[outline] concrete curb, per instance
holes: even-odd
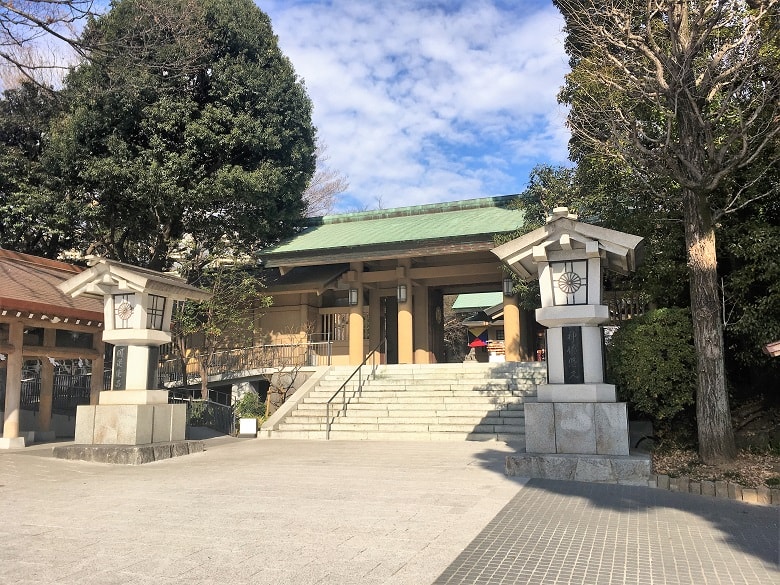
[[[55,447],[52,450],[52,455],[56,458],[62,459],[125,465],[139,465],[205,451],[204,450],[204,442],[195,440],[180,441],[139,445],[93,445],[79,444]]]
[[[736,483],[724,481],[692,480],[686,476],[676,477],[671,477],[667,475],[651,475],[647,486],[670,491],[727,499],[766,506],[780,506],[780,488],[771,488],[763,486],[756,488],[748,488]]]

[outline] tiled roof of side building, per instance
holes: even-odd
[[[53,315],[103,321],[103,305],[100,299],[83,297],[71,298],[57,289],[57,285],[82,272],[83,268],[66,263],[7,250],[0,249],[0,309],[49,313]]]
[[[313,218],[302,232],[266,252],[264,256],[270,265],[274,264],[274,258],[289,257],[316,251],[347,249],[405,243],[411,244],[437,240],[464,240],[480,236],[491,238],[494,234],[511,232],[522,227],[524,216],[522,211],[510,207],[510,203],[518,198],[517,194],[507,196],[493,197],[357,213],[351,213]]]

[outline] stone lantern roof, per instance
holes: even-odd
[[[600,257],[604,268],[623,274],[627,274],[635,270],[641,259],[643,251],[643,238],[622,232],[585,223],[579,222],[577,214],[571,214],[567,207],[554,208],[552,215],[548,217],[546,225],[493,249],[492,252],[507,264],[509,268],[525,281],[537,279],[539,261],[547,261],[549,252],[554,252],[580,249],[585,257]]]
[[[74,298],[83,295],[103,297],[119,290],[154,294],[176,300],[192,299],[198,301],[207,300],[211,297],[210,293],[189,284],[182,278],[152,270],[134,266],[103,258],[95,258],[88,269],[62,283],[58,287],[62,292]]]

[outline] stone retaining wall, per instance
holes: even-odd
[[[727,499],[762,505],[780,506],[780,488],[771,488],[764,486],[756,488],[748,488],[732,482],[722,481],[692,480],[687,477],[678,477],[674,478],[667,475],[651,475],[647,485],[654,487],[666,490]]]

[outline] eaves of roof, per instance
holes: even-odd
[[[0,249],[0,309],[9,313],[42,313],[53,316],[99,321],[103,319],[103,300],[83,298],[73,299],[62,293],[57,287],[61,283],[81,273],[83,268],[57,261]]]

